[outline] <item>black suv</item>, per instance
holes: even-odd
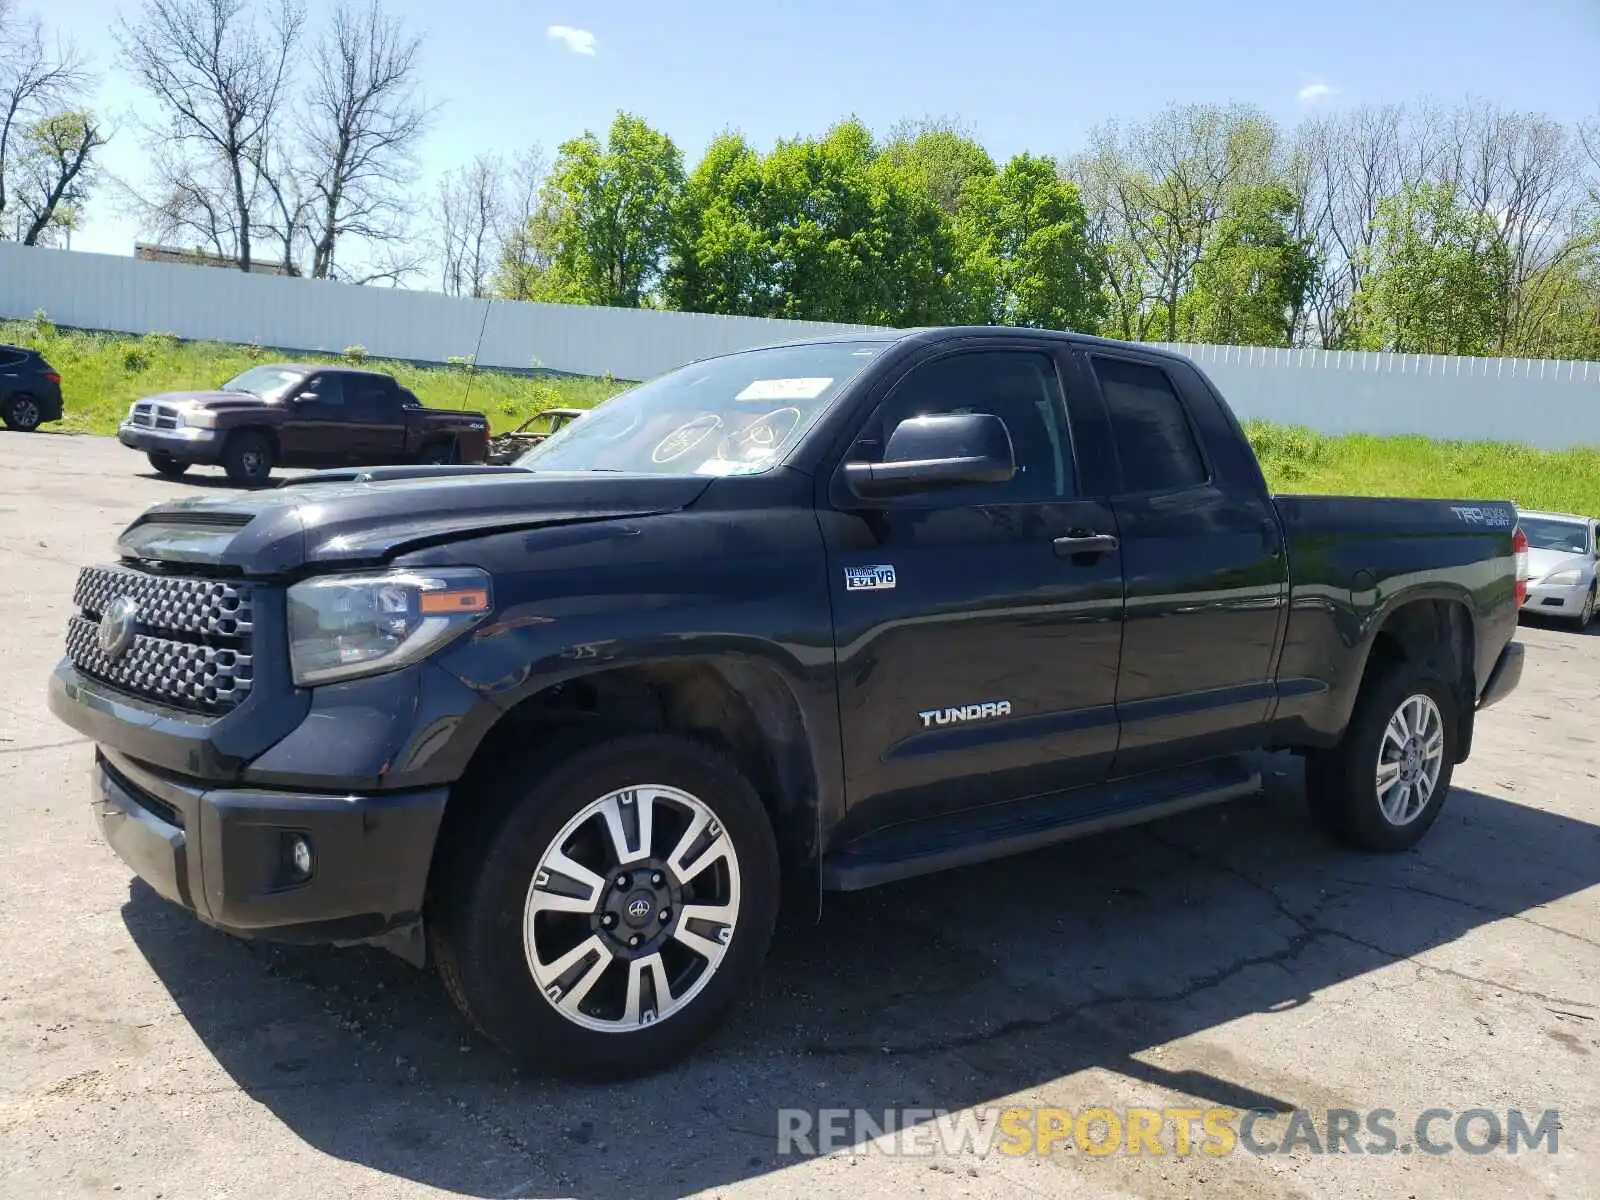
[[[60,374],[35,350],[0,343],[0,418],[6,427],[14,431],[31,432],[44,422],[61,420],[63,410]]]

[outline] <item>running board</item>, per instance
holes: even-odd
[[[831,891],[855,891],[934,872],[987,861],[1249,795],[1261,790],[1261,776],[1254,767],[1230,758],[1179,771],[1165,772],[903,824],[860,838],[823,859],[822,886]]]

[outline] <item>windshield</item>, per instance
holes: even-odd
[[[790,451],[830,406],[846,383],[890,343],[846,341],[761,349],[693,363],[616,396],[584,414],[515,460],[517,465],[535,471],[700,475],[735,475],[766,471]]]
[[[1588,552],[1587,537],[1587,524],[1570,521],[1522,518],[1519,523],[1528,540],[1531,549],[1560,551],[1572,554],[1582,554]]]
[[[250,393],[269,401],[275,401],[279,399],[304,377],[304,372],[280,367],[262,366],[249,369],[229,380],[221,388],[225,391]]]

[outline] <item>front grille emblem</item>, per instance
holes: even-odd
[[[108,660],[115,661],[130,647],[134,639],[139,616],[138,603],[125,595],[110,601],[101,617],[97,627],[96,640],[99,650]]]

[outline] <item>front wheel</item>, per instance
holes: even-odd
[[[187,471],[191,464],[185,461],[177,459],[167,453],[152,451],[147,454],[148,461],[154,470],[163,478],[176,479],[182,477]]]
[[[230,435],[223,454],[223,466],[230,481],[242,487],[256,487],[264,485],[269,479],[274,463],[273,444],[262,434],[246,430]]]
[[[1587,592],[1577,620],[1577,627],[1580,632],[1586,631],[1594,619],[1596,607],[1596,585],[1592,584]]]
[[[1417,844],[1436,819],[1448,794],[1457,746],[1457,702],[1453,689],[1431,666],[1404,662],[1376,666],[1365,682],[1343,739],[1337,747],[1308,755],[1306,762],[1308,800],[1316,820],[1338,839],[1357,848],[1383,852],[1403,851]]]
[[[624,1078],[660,1069],[698,1045],[751,984],[767,952],[778,908],[779,868],[774,836],[764,808],[751,785],[725,756],[695,741],[671,735],[629,735],[589,745],[552,761],[530,761],[502,782],[458,799],[495,813],[444,846],[432,904],[434,949],[446,988],[465,1015],[490,1038],[537,1069],[589,1079]]]
[[[20,394],[13,397],[0,413],[7,428],[20,432],[34,432],[42,422],[42,411],[36,399],[29,394]]]

